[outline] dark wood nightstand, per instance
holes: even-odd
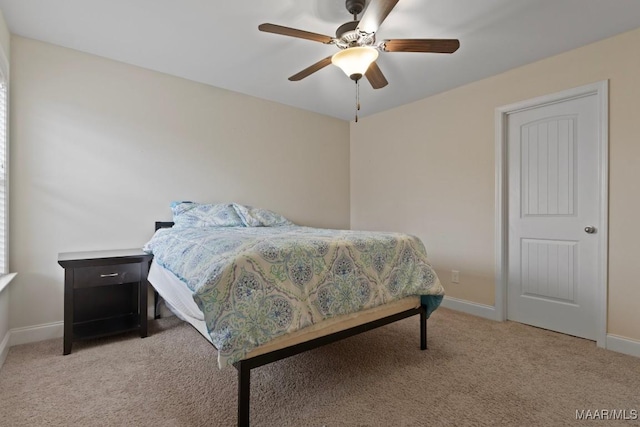
[[[95,338],[138,329],[141,337],[147,337],[147,295],[148,283],[147,278],[149,263],[153,256],[138,249],[100,251],[67,253],[59,253],[58,262],[65,270],[64,311],[64,355],[71,353],[72,342],[83,339]]]

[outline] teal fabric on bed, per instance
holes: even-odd
[[[431,314],[431,313],[437,309],[440,305],[445,295],[421,295],[421,304],[426,307],[427,319]]]

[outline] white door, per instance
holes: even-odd
[[[507,319],[593,340],[597,339],[598,325],[597,297],[599,261],[597,227],[600,222],[601,202],[599,188],[599,123],[597,95],[593,94],[511,113],[507,118],[508,182],[508,264]]]

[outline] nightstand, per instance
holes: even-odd
[[[101,337],[128,331],[140,330],[140,337],[147,337],[147,295],[148,283],[147,278],[149,263],[153,256],[139,249],[100,251],[68,253],[59,253],[58,262],[65,270],[64,303],[64,355],[71,354],[72,341]]]

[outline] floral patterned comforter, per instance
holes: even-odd
[[[328,318],[371,308],[411,295],[432,295],[423,299],[430,313],[440,304],[444,291],[427,258],[423,243],[417,238],[406,234],[322,229],[297,226],[277,227],[193,227],[160,229],[145,246],[146,251],[153,253],[155,261],[181,279],[193,293],[193,298],[203,313],[213,343],[218,350],[219,367],[223,367],[241,359],[253,349],[281,335],[299,330]]]

